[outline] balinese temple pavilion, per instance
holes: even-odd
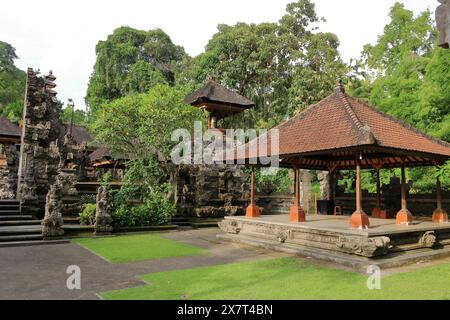
[[[346,93],[343,86],[338,84],[331,95],[288,120],[274,128],[279,130],[279,151],[272,154],[269,140],[266,154],[258,154],[253,146],[257,143],[255,139],[244,146],[246,163],[254,163],[258,156],[279,156],[281,167],[297,169],[310,169],[330,172],[332,177],[337,170],[356,170],[356,209],[349,222],[351,229],[365,229],[370,227],[370,220],[362,208],[360,173],[362,169],[375,169],[378,173],[377,193],[378,197],[377,207],[373,211],[374,216],[379,215],[381,210],[380,195],[379,170],[383,168],[401,168],[401,200],[401,209],[396,215],[396,223],[409,225],[413,219],[407,205],[405,175],[405,168],[410,167],[439,166],[450,158],[450,144],[430,136],[376,109],[353,98]],[[305,221],[305,215],[299,204],[299,181],[297,172],[296,177],[296,197],[291,210],[291,223],[301,223]],[[437,183],[437,208],[433,215],[433,222],[447,222],[447,216],[440,204],[440,183],[438,178]],[[252,218],[260,214],[255,210],[247,210],[247,217]],[[255,204],[251,201],[250,209]],[[252,183],[251,189],[255,189]]]
[[[185,102],[208,112],[208,129],[216,129],[218,121],[227,117],[231,117],[255,106],[254,102],[231,90],[230,90],[211,79],[200,89],[192,93],[185,98]]]

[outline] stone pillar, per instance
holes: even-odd
[[[436,180],[436,202],[437,206],[436,210],[434,210],[432,217],[432,221],[435,223],[443,223],[448,222],[448,216],[446,211],[442,208],[441,191],[441,185],[439,177],[437,177]]]
[[[290,222],[293,223],[305,222],[306,220],[306,216],[304,211],[301,206],[300,199],[300,171],[297,169],[294,170],[295,180],[295,193],[293,203],[290,209]]]
[[[308,202],[311,198],[311,184],[312,176],[310,170],[300,170],[301,176],[300,174],[301,180],[301,202],[300,202],[303,207],[307,207]]]
[[[258,218],[260,215],[260,211],[258,206],[256,205],[255,200],[255,188],[254,190],[255,182],[255,176],[254,167],[252,167],[251,177],[250,188],[250,205],[247,207],[246,212],[246,217],[249,218]]]
[[[355,229],[368,229],[370,226],[369,218],[362,208],[361,179],[361,172],[360,161],[358,158],[356,161],[356,211],[352,215],[350,219],[350,228]]]
[[[405,166],[403,165],[402,164],[401,171],[401,208],[396,217],[396,224],[403,225],[408,225],[412,223],[413,219],[411,212],[407,209],[406,190]]]
[[[110,206],[108,200],[108,193],[106,187],[102,186],[98,190],[96,201],[96,209],[95,232],[96,234],[105,233],[111,233],[113,230],[112,224],[113,220],[110,214]]]

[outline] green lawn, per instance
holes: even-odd
[[[85,238],[72,240],[72,242],[77,243],[93,252],[111,262],[126,262],[159,259],[174,257],[189,256],[206,253],[206,250],[193,246],[167,239],[158,234],[144,234],[142,235],[135,235],[111,237],[99,238]]]
[[[295,258],[281,258],[215,266],[156,273],[140,277],[151,284],[145,286],[102,293],[103,299],[258,299],[450,299],[450,264],[448,263],[384,277],[381,282],[381,290],[369,290],[366,285],[367,277],[346,271],[316,266]]]

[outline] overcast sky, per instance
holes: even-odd
[[[28,67],[39,69],[46,74],[51,68],[57,78],[58,98],[64,102],[69,98],[73,98],[78,107],[84,107],[84,98],[88,82],[95,60],[95,46],[98,41],[107,37],[115,28],[125,25],[140,29],[147,30],[159,27],[169,34],[173,42],[184,47],[188,54],[194,56],[202,52],[208,41],[216,31],[216,27],[218,23],[233,24],[240,22],[255,23],[267,21],[276,22],[284,13],[286,5],[294,0],[104,0],[38,0],[12,0],[8,1],[2,0],[0,15],[0,40],[13,44],[20,59],[15,64],[24,71]],[[315,0],[317,13],[328,20],[319,30],[335,32],[341,41],[340,51],[345,61],[352,57],[358,57],[365,43],[374,43],[388,21],[388,11],[396,0]],[[416,14],[428,8],[434,13],[438,0],[402,0],[406,7],[413,10]]]

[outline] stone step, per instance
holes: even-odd
[[[41,234],[26,234],[22,235],[1,235],[0,238],[0,242],[9,242],[28,241],[36,241],[43,240],[43,238]]]
[[[79,217],[75,216],[63,216],[64,225],[65,224],[79,224]]]
[[[0,212],[6,210],[14,210],[19,211],[20,207],[18,204],[0,204]]]
[[[20,215],[20,211],[18,210],[1,210],[0,212],[0,216],[9,215]]]
[[[194,223],[190,223],[191,226],[195,228],[207,228],[218,227],[218,222],[196,222]]]
[[[12,241],[8,241],[0,242],[0,248],[3,247],[21,247],[30,246],[43,245],[47,245],[66,244],[71,242],[68,240],[42,240],[42,236],[40,239],[28,240],[24,240],[20,241],[20,239],[18,240]]]
[[[8,204],[8,205],[10,204],[19,205],[19,201],[14,199],[9,200],[9,199],[5,200],[0,200],[0,205],[4,204]]]
[[[40,235],[42,234],[42,230],[41,226],[13,226],[9,227],[0,227],[0,236],[19,235]]]
[[[0,227],[3,226],[16,226],[35,225],[39,225],[41,224],[41,220],[16,220],[4,221],[0,220]]]
[[[21,220],[31,220],[34,218],[30,215],[1,215],[0,213],[0,221],[4,221]]]

